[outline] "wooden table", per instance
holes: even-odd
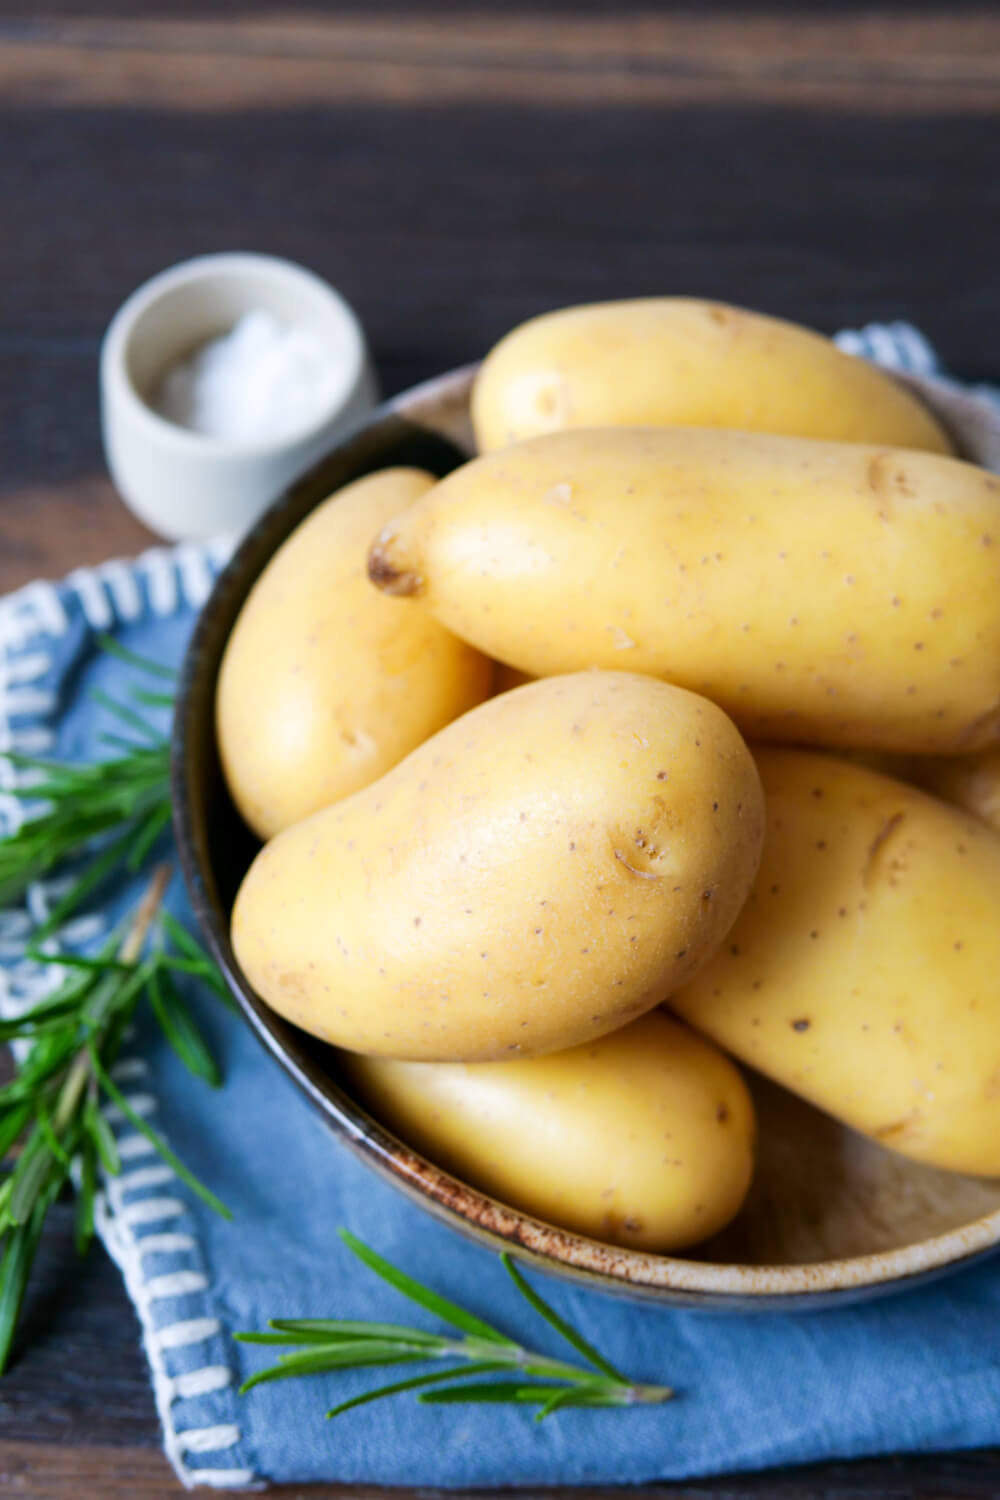
[[[355,302],[368,329],[387,392],[477,356],[519,319],[557,304],[662,291],[713,295],[799,319],[825,330],[874,318],[913,318],[958,373],[1000,376],[1000,14],[994,4],[855,3],[712,8],[500,0],[450,11],[433,0],[368,0],[349,9],[301,0],[286,18],[273,0],[228,3],[41,0],[36,9],[0,2],[0,583],[0,589],[144,546],[150,538],[119,504],[103,472],[98,423],[97,352],[102,329],[124,295],[154,271],[197,252],[252,247],[310,264]],[[150,1499],[181,1494],[163,1459],[135,1323],[115,1272],[99,1250],[82,1266],[72,1257],[68,1208],[57,1210],[27,1305],[22,1358],[0,1386],[0,1494],[44,1500]],[[887,1460],[647,1491],[677,1497],[995,1497],[1000,1491],[1000,1451],[916,1460]]]

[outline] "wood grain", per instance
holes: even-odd
[[[626,1491],[603,1486],[568,1491],[534,1487],[512,1491],[444,1491],[422,1488],[418,1500],[547,1500],[683,1500],[848,1500],[911,1500],[915,1493],[902,1465],[886,1462],[801,1469],[780,1474],[736,1477],[715,1485],[689,1484],[644,1486]],[[164,1459],[157,1452],[86,1444],[70,1448],[48,1448],[0,1439],[0,1491],[11,1500],[156,1500],[177,1500],[185,1493],[174,1480]],[[928,1457],[926,1467],[929,1486],[923,1493],[935,1500],[996,1500],[997,1468],[990,1458],[972,1454],[955,1461]],[[275,1486],[267,1492],[277,1500],[388,1500],[416,1500],[416,1492],[363,1486]],[[212,1490],[210,1494],[234,1497],[247,1492]]]
[[[54,103],[128,106],[140,97],[147,108],[188,109],[278,108],[329,103],[431,107],[522,102],[599,107],[624,103],[669,108],[687,105],[760,103],[880,112],[920,109],[921,113],[995,111],[1000,103],[1000,16],[979,11],[897,17],[891,24],[881,14],[720,15],[662,9],[589,16],[565,27],[553,16],[464,13],[459,27],[401,11],[390,26],[356,13],[256,17],[236,21],[160,19],[74,20],[39,17],[0,26],[0,87],[9,103],[44,94]]]
[[[60,578],[68,569],[78,566],[92,566],[113,557],[132,557],[150,546],[163,545],[158,538],[124,508],[109,479],[96,473],[59,485],[20,485],[0,499],[0,594],[8,593],[34,578]],[[57,516],[57,540],[45,525],[39,525],[40,516],[53,521]]]
[[[202,251],[251,247],[289,256],[325,274],[359,308],[388,392],[477,357],[519,320],[559,304],[665,291],[714,296],[800,320],[825,331],[875,318],[909,317],[925,329],[952,368],[973,377],[996,374],[1000,303],[995,247],[1000,239],[1000,126],[977,117],[796,116],[772,109],[657,111],[523,108],[428,111],[346,108],[202,115],[156,111],[11,107],[0,101],[0,196],[17,231],[0,237],[0,559],[3,588],[141,545],[141,537],[103,482],[96,375],[100,335],[124,294],[165,265]]]

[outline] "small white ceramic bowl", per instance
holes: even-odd
[[[259,254],[235,253],[200,256],[162,272],[136,290],[116,313],[103,339],[100,372],[103,440],[109,471],[124,501],[143,522],[167,539],[188,539],[244,533],[280,492],[374,406],[379,393],[362,329],[354,311],[332,287],[310,271],[285,260]],[[229,331],[245,313],[266,310],[283,323],[303,327],[337,353],[341,377],[324,411],[287,435],[258,443],[236,442],[195,433],[162,417],[149,404],[166,371],[207,341]]]

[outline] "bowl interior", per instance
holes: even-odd
[[[463,461],[472,447],[467,413],[471,370],[462,370],[428,383],[382,409],[362,431],[338,447],[281,498],[246,538],[218,582],[192,638],[179,691],[173,758],[175,823],[182,866],[202,932],[252,1027],[339,1136],[381,1174],[461,1231],[516,1250],[538,1266],[634,1296],[729,1308],[819,1306],[912,1284],[913,1280],[956,1267],[1000,1244],[1000,1185],[919,1166],[848,1130],[763,1078],[749,1077],[760,1119],[759,1164],[749,1198],[738,1218],[726,1230],[684,1257],[659,1256],[608,1247],[541,1223],[488,1198],[427,1162],[382,1128],[339,1083],[335,1052],[278,1017],[259,1000],[239,970],[229,942],[229,912],[240,881],[258,846],[233,808],[222,778],[212,727],[215,683],[222,651],[246,595],[268,559],[302,519],[335,489],[364,473],[398,464],[420,466],[442,476]]]

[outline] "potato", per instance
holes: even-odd
[[[365,554],[372,534],[433,485],[433,476],[413,469],[388,469],[359,480],[329,498],[302,523],[272,558],[252,589],[233,630],[221,665],[216,698],[217,738],[226,779],[240,814],[263,839],[376,779],[432,733],[489,695],[493,665],[482,655],[444,630],[426,610],[410,610],[375,593],[365,577]]]
[[[750,1095],[736,1067],[715,1048],[660,1011],[648,1014],[610,1035],[545,1057],[479,1064],[406,1062],[344,1055],[346,1076],[375,1114],[409,1144],[455,1175],[506,1203],[560,1227],[629,1248],[663,1252],[683,1248],[720,1230],[740,1209],[753,1173],[755,1122]]]
[[[240,964],[257,992],[286,1018],[343,1049],[416,1060],[486,1061],[571,1047],[610,1031],[655,1005],[699,967],[728,931],[750,887],[762,840],[762,801],[754,762],[735,729],[718,708],[690,693],[632,674],[590,673],[532,683],[491,699],[441,731],[375,784],[278,835],[258,856],[244,880],[233,913],[233,941]]]
[[[500,661],[494,664],[493,693],[499,694],[525,684],[535,679],[515,668],[510,667]]]
[[[911,787],[835,757],[768,749],[757,756],[766,794],[768,832],[760,871],[744,911],[718,956],[670,1000],[671,1008],[726,1049],[849,1125],[913,1159],[951,1170],[1000,1176],[1000,926],[996,916],[1000,883],[1000,839],[980,822]]]
[[[724,431],[645,428],[569,432],[538,438],[473,461],[452,473],[382,531],[369,556],[369,574],[383,590],[418,595],[444,625],[490,654],[538,677],[600,665],[659,675],[716,700],[751,738],[935,753],[975,749],[1000,738],[1000,478],[969,464],[935,455]]]
[[[953,448],[943,428],[916,396],[870,363],[841,353],[829,340],[794,324],[721,304],[682,298],[653,298],[570,308],[538,317],[511,331],[488,355],[475,382],[471,414],[481,453],[541,434],[571,428],[614,426],[708,426],[836,440],[879,443],[950,453]]]
[[[912,784],[976,816],[1000,833],[1000,748],[989,748],[972,754],[948,756],[897,755],[857,751],[841,752],[855,763],[877,772]]]
[[[946,801],[955,804],[986,822],[996,833],[1000,833],[1000,749],[993,748],[972,755],[911,761],[906,765],[906,778]]]

